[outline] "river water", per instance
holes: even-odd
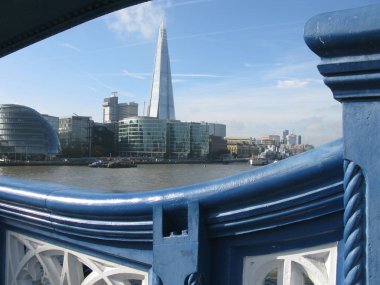
[[[74,186],[96,189],[102,192],[130,192],[169,188],[197,183],[227,176],[254,168],[247,163],[232,163],[230,164],[172,164],[160,165],[156,164],[144,165],[140,165],[135,168],[122,168],[118,169],[98,168],[92,168],[85,166],[14,166],[0,167],[0,175],[5,176],[38,180]]]

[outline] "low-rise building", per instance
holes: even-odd
[[[193,159],[204,159],[208,156],[209,152],[209,132],[208,125],[205,123],[201,123],[191,122],[190,125],[190,157]]]
[[[166,153],[167,131],[167,124],[165,120],[162,120],[151,117],[132,117],[119,121],[119,152],[120,156],[125,156],[142,159],[163,159]]]
[[[65,156],[76,157],[91,156],[91,142],[92,130],[93,122],[89,116],[79,116],[75,115],[70,117],[64,117],[59,119],[59,129],[58,134],[62,149],[62,154]]]
[[[208,125],[209,131],[209,135],[211,136],[215,136],[223,138],[226,137],[226,126],[225,124],[215,123],[205,123]]]
[[[261,136],[261,138],[260,140],[262,145],[272,145],[279,146],[281,141],[281,137],[278,135],[264,135],[266,136]]]
[[[213,160],[214,159],[221,159],[225,154],[229,153],[227,146],[227,141],[223,138],[219,136],[210,135],[209,138],[209,158]]]
[[[101,157],[104,156],[112,156],[117,154],[115,146],[115,132],[113,131],[104,124],[98,123],[94,123],[92,127],[91,136],[91,156]]]
[[[208,124],[189,122],[182,122],[174,120],[163,120],[152,117],[132,117],[119,121],[119,152],[120,156],[125,156],[143,159],[162,159],[166,158],[173,159],[204,159],[208,156],[209,150]]]
[[[188,158],[190,154],[190,124],[188,123],[175,120],[167,121],[167,158],[172,159],[177,159],[179,160]]]
[[[256,155],[260,152],[256,144],[256,140],[254,138],[250,137],[226,137],[228,151],[235,157],[240,158],[248,158],[252,156]]]

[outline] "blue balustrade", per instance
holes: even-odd
[[[0,177],[0,244],[1,252],[0,279],[2,284],[161,284],[165,285],[194,284],[293,284],[380,284],[379,259],[380,215],[378,187],[380,182],[377,172],[380,137],[377,127],[380,117],[379,82],[380,60],[380,4],[362,8],[324,14],[311,19],[305,26],[305,39],[310,48],[322,58],[318,68],[337,99],[343,103],[344,138],[330,143],[308,152],[279,162],[218,180],[183,187],[146,192],[115,194],[95,193],[91,190],[28,180]]]
[[[273,164],[226,178],[190,186],[139,193],[105,194],[59,185],[4,177],[0,177],[0,205],[1,225],[4,230],[18,233],[50,243],[144,271],[151,271],[150,277],[160,280],[165,284],[193,284],[193,280],[204,280],[205,284],[242,284],[243,257],[318,245],[341,240],[343,224],[342,216],[343,204],[343,172],[342,141],[336,141],[316,150]]]

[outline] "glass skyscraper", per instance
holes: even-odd
[[[60,146],[57,134],[49,123],[38,112],[31,108],[25,106],[9,104],[0,105],[0,157],[6,157],[10,159],[41,159],[51,155],[57,155],[60,151]]]
[[[119,122],[119,154],[122,156],[134,157],[161,158],[176,159],[178,160],[190,158],[195,159],[202,159],[206,158],[209,152],[209,126],[205,123],[193,123],[183,122],[175,120],[175,113],[170,64],[166,30],[163,22],[160,27],[157,46],[153,77],[152,88],[147,117],[135,117],[124,119]]]
[[[175,112],[173,94],[172,82],[168,47],[167,40],[166,30],[163,22],[160,27],[158,40],[156,54],[153,77],[150,101],[148,108],[148,116],[160,119],[167,120],[175,120]]]

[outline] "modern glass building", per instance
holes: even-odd
[[[110,130],[105,124],[98,123],[94,123],[92,127],[91,135],[91,151],[90,156],[100,157],[103,156],[108,156],[117,155],[116,150],[115,139],[115,135],[114,131]]]
[[[150,158],[161,159],[165,158],[174,159],[185,159],[189,158],[196,159],[202,159],[206,158],[209,152],[209,132],[208,125],[202,123],[184,122],[173,120],[162,120],[150,117],[133,117],[119,121],[119,155],[138,158]]]
[[[57,155],[60,151],[60,146],[57,134],[52,127],[38,112],[31,108],[25,106],[9,104],[0,105],[0,157],[6,157],[13,160],[42,159],[48,156],[52,156]]]
[[[153,76],[151,95],[148,108],[148,116],[158,118],[158,119],[175,120],[175,111],[173,95],[173,91],[171,73],[170,62],[167,39],[166,29],[163,22],[160,27],[157,45],[154,69]]]
[[[177,159],[187,159],[190,153],[190,124],[185,122],[177,121],[167,121],[167,154],[168,158]]]
[[[59,138],[62,149],[62,153],[64,156],[77,157],[87,156],[91,154],[91,140],[92,134],[91,134],[93,123],[91,117],[85,116],[73,116],[69,117],[59,118]]]
[[[205,123],[199,123],[191,122],[190,125],[190,157],[193,158],[206,158],[209,152],[209,129],[207,124]]]
[[[149,117],[133,117],[119,121],[119,154],[122,156],[141,158],[148,158],[163,159],[166,153],[166,139],[167,127],[166,120],[161,120]]]

